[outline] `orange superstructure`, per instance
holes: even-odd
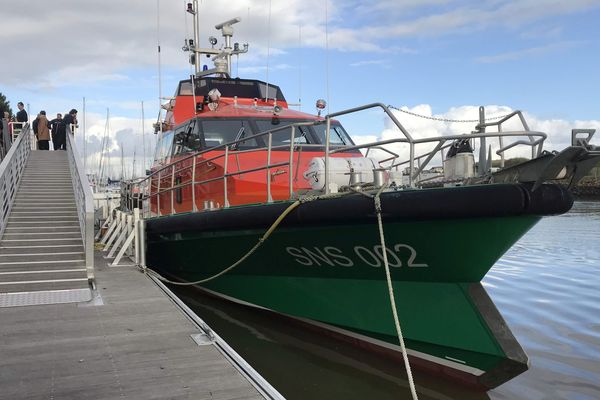
[[[152,212],[160,215],[288,199],[294,195],[312,189],[303,174],[312,159],[323,155],[326,129],[323,118],[290,109],[279,87],[255,80],[206,77],[181,81],[168,110],[173,113],[172,124],[162,125],[168,129],[160,132],[150,188]],[[354,144],[338,122],[331,125],[333,146],[348,146]],[[359,151],[352,151],[334,155],[338,157],[363,157]]]

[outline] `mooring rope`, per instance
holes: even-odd
[[[418,400],[414,381],[405,345],[398,315],[389,266],[386,249],[382,218],[381,214],[382,210],[380,196],[383,191],[389,186],[384,184],[379,190],[375,196],[369,194],[362,191],[351,188],[352,191],[368,197],[374,199],[375,210],[377,215],[378,225],[389,296],[395,326],[397,333],[406,370],[410,388],[413,400]],[[169,280],[161,275],[145,266],[140,266],[143,272],[169,284],[184,286],[196,285],[208,282],[217,278],[232,270],[238,266],[259,248],[271,235],[289,213],[303,203],[309,202],[328,197],[336,197],[345,194],[339,193],[322,196],[308,196],[292,203],[275,221],[253,247],[236,262],[213,276],[192,282],[181,282]]]
[[[418,398],[407,353],[405,346],[399,318],[397,312],[391,277],[387,256],[381,212],[381,204],[380,195],[387,186],[384,184],[374,197],[375,209],[377,216],[381,245],[388,289],[391,306],[395,325],[407,374],[408,379],[413,400],[418,400]]]
[[[156,278],[166,283],[181,286],[191,286],[209,282],[223,275],[237,267],[251,255],[266,241],[285,218],[286,216],[301,204],[328,197],[337,197],[338,194],[331,194],[333,195],[319,196],[308,196],[296,201],[286,208],[252,248],[233,264],[214,275],[203,279],[191,282],[182,282],[169,280],[146,266],[140,266],[140,268],[143,272]]]
[[[383,259],[385,270],[389,297],[391,305],[394,322],[406,370],[410,388],[413,400],[418,400],[418,398],[406,349],[399,319],[397,312],[396,304],[388,261],[383,228],[382,218],[381,214],[382,210],[380,197],[381,193],[389,186],[386,184],[379,189],[375,196],[353,188],[351,186],[351,191],[373,199],[378,222],[378,226]]]
[[[251,249],[233,264],[214,275],[203,279],[191,282],[183,282],[173,281],[165,278],[156,272],[143,266],[142,268],[144,272],[164,282],[175,285],[182,286],[188,286],[206,283],[223,275],[237,267],[251,255],[270,237],[273,232],[288,214],[301,204],[304,201],[297,200],[288,207],[276,220],[265,233]]]

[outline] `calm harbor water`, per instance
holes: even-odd
[[[577,202],[571,212],[565,215],[545,218],[516,244],[489,272],[484,281],[485,287],[530,358],[531,369],[511,381],[487,393],[473,392],[438,378],[415,372],[414,376],[420,399],[577,399],[600,399],[600,202]],[[275,387],[288,399],[411,399],[403,368],[397,364],[336,340],[325,337],[285,320],[274,318],[270,313],[241,306],[202,295],[194,288],[172,288],[184,301]]]

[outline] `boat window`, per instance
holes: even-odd
[[[207,149],[208,148],[216,147],[228,143],[251,136],[252,136],[252,129],[247,120],[234,120],[228,119],[226,120],[206,120],[202,121],[202,129]],[[251,138],[247,140],[239,143],[235,147],[239,149],[255,148],[259,146],[255,138]]]
[[[347,145],[349,146],[354,144],[347,133],[339,123],[333,122],[331,123],[330,138],[330,145]],[[313,128],[317,136],[320,143],[325,144],[326,140],[326,124],[325,123],[317,125],[314,125]]]
[[[165,162],[167,158],[169,158],[171,154],[172,144],[173,143],[174,131],[164,131],[156,147],[155,160],[159,162]]]
[[[192,85],[191,81],[184,81],[180,82],[179,92],[177,93],[180,95],[192,95],[193,93],[192,89]]]
[[[179,154],[197,151],[201,149],[201,140],[197,129],[196,128],[196,120],[192,120],[190,123],[176,129],[174,135],[174,146],[175,144],[174,154]]]
[[[258,84],[259,89],[260,93],[260,98],[265,99],[271,99],[278,98],[279,87],[272,85],[268,85],[267,83],[261,82],[257,82]]]
[[[298,122],[302,122],[304,121],[290,120],[280,120],[276,118],[268,120],[256,120],[256,122],[258,129],[261,133],[278,128],[282,126],[288,125],[287,128],[274,132],[272,136],[272,146],[278,146],[289,145],[291,133],[291,124]],[[296,126],[295,132],[294,143],[299,144],[305,144],[310,143],[308,127],[304,126]],[[268,141],[268,136],[264,135],[262,139],[266,145]]]

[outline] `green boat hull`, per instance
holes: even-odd
[[[527,369],[527,358],[478,282],[501,255],[541,218],[535,216],[433,221],[397,222],[385,224],[386,247],[392,276],[397,308],[409,353],[415,361],[475,385],[491,388]],[[317,226],[279,229],[253,254],[236,269],[202,286],[214,293],[233,299],[313,322],[323,327],[368,343],[380,349],[396,352],[398,341],[393,321],[377,227],[373,224],[343,226]],[[262,234],[263,230],[230,230],[219,232],[180,232],[148,237],[148,263],[161,273],[179,280],[191,282],[216,274],[236,261],[249,250]]]
[[[572,207],[573,197],[559,185],[543,185],[533,191],[531,186],[520,184],[491,184],[448,188],[388,191],[380,195],[386,248],[381,245],[373,199],[363,195],[351,194],[306,202],[291,211],[268,239],[235,268],[201,285],[204,290],[241,303],[262,307],[299,320],[396,357],[399,351],[383,260],[385,253],[389,262],[396,305],[411,360],[415,364],[482,388],[492,388],[525,371],[529,365],[527,357],[487,295],[480,282],[497,260],[543,216],[564,213]],[[192,283],[220,273],[246,255],[275,220],[290,206],[291,202],[275,202],[154,218],[147,221],[147,263],[151,268],[172,279]]]

